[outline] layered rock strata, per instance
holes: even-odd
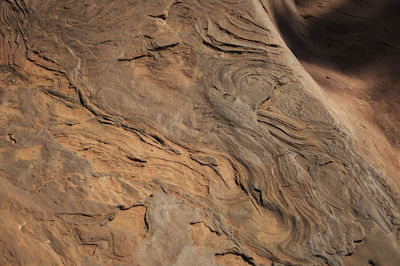
[[[273,7],[269,1],[247,0],[213,1],[209,0],[155,1],[128,0],[108,1],[9,0],[0,2],[1,17],[0,132],[0,264],[73,265],[320,265],[354,264],[395,265],[400,261],[400,207],[395,172],[386,172],[355,145],[356,137],[327,101],[328,95],[308,74],[283,41],[276,27]]]

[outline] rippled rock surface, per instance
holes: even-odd
[[[0,223],[0,265],[311,265],[397,265],[400,260],[400,206],[397,165],[384,162],[385,155],[366,144],[361,147],[359,141],[370,136],[351,129],[352,125],[321,84],[317,84],[286,45],[281,36],[292,37],[281,22],[284,17],[296,24],[299,18],[293,1],[241,0],[217,1],[210,0],[154,1],[132,0],[110,1],[7,0],[0,2]]]

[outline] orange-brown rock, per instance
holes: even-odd
[[[399,135],[398,104],[399,22],[396,1],[322,0],[295,1],[287,0],[157,0],[153,1],[131,0],[109,1],[4,0],[0,5],[0,265],[377,265],[398,265],[400,260]]]

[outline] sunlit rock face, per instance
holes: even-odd
[[[365,20],[369,10],[380,6],[378,1],[200,0],[132,0],[110,1],[7,0],[0,3],[0,265],[323,265],[397,265],[400,260],[400,216],[398,148],[400,127],[398,117],[387,109],[382,112],[383,121],[367,115],[373,110],[379,114],[379,101],[365,101],[370,88],[361,82],[375,66],[379,80],[388,84],[397,78],[392,64],[380,69],[380,61],[359,62],[357,70],[341,68],[352,60],[335,61],[338,57],[328,56],[329,33],[333,39],[331,48],[344,58],[353,58],[355,51],[337,48],[339,40],[347,42],[349,29],[361,36],[358,46],[370,51],[371,41],[380,40],[379,34],[363,42],[363,37],[368,36],[354,20]],[[377,56],[399,62],[398,34],[381,41],[388,44],[392,52],[383,52]],[[399,25],[397,16],[386,15],[379,26],[394,33]],[[398,93],[381,106],[397,108]],[[353,17],[347,22],[335,13]],[[310,19],[321,23],[313,28]],[[319,42],[309,34],[316,34]]]

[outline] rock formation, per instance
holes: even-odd
[[[398,74],[400,28],[396,1],[323,0],[128,0],[112,1],[2,0],[0,4],[0,265],[389,265],[398,265],[400,261],[399,134],[399,79]]]

